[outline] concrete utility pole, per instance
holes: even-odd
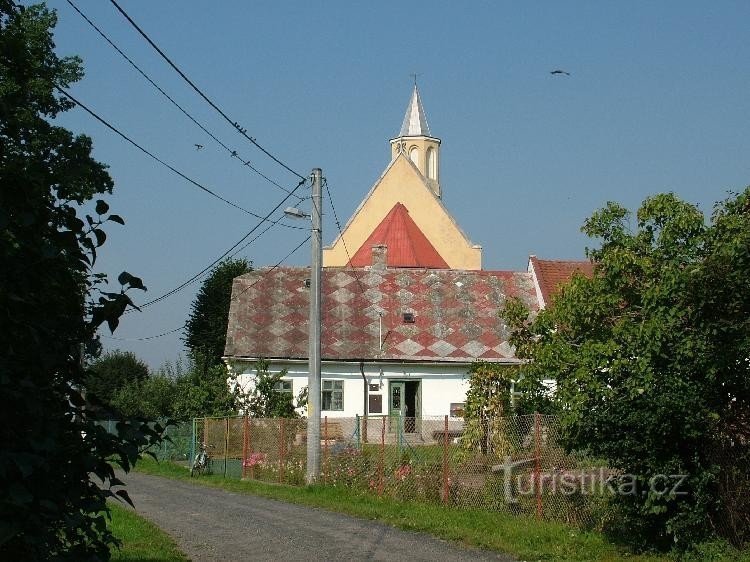
[[[320,451],[321,439],[320,434],[321,412],[321,285],[322,263],[322,171],[319,167],[312,170],[312,203],[311,218],[312,222],[311,241],[312,254],[311,265],[309,336],[309,353],[307,443],[307,467],[306,480],[309,485],[317,482],[320,472]]]

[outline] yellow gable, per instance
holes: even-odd
[[[342,233],[331,246],[323,249],[323,267],[342,267],[347,265],[350,257],[354,255],[374,230],[397,203],[404,204],[410,216],[451,269],[481,270],[481,246],[473,245],[460,229],[426,179],[404,153],[398,153],[391,162],[347,224]]]

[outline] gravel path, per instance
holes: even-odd
[[[245,495],[144,474],[130,473],[125,477],[127,489],[139,512],[174,537],[181,549],[194,561],[243,560],[263,561],[292,560],[367,560],[452,561],[488,560],[513,562],[512,558],[495,553],[462,547],[424,534],[402,531],[386,525],[323,510]]]

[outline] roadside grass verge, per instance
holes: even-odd
[[[609,542],[600,533],[577,530],[562,524],[551,522],[538,522],[532,518],[518,517],[490,511],[461,509],[414,502],[404,502],[357,493],[344,489],[320,486],[300,487],[227,479],[217,475],[202,476],[191,479],[187,468],[167,462],[160,463],[144,458],[135,467],[139,472],[192,482],[196,484],[334,511],[366,519],[377,520],[405,530],[424,532],[443,539],[460,542],[466,545],[503,552],[515,556],[520,560],[582,562],[600,561],[605,562],[629,561],[640,562],[659,562],[676,560],[672,557],[653,555],[635,555]]]
[[[114,502],[108,502],[112,518],[109,524],[114,535],[122,541],[121,549],[113,548],[111,560],[117,562],[185,562],[189,560],[178,548],[172,539],[155,525],[128,508],[120,506]]]

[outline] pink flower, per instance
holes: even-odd
[[[262,453],[251,453],[248,457],[243,463],[243,467],[250,467],[257,466],[263,463],[266,458],[266,454]]]

